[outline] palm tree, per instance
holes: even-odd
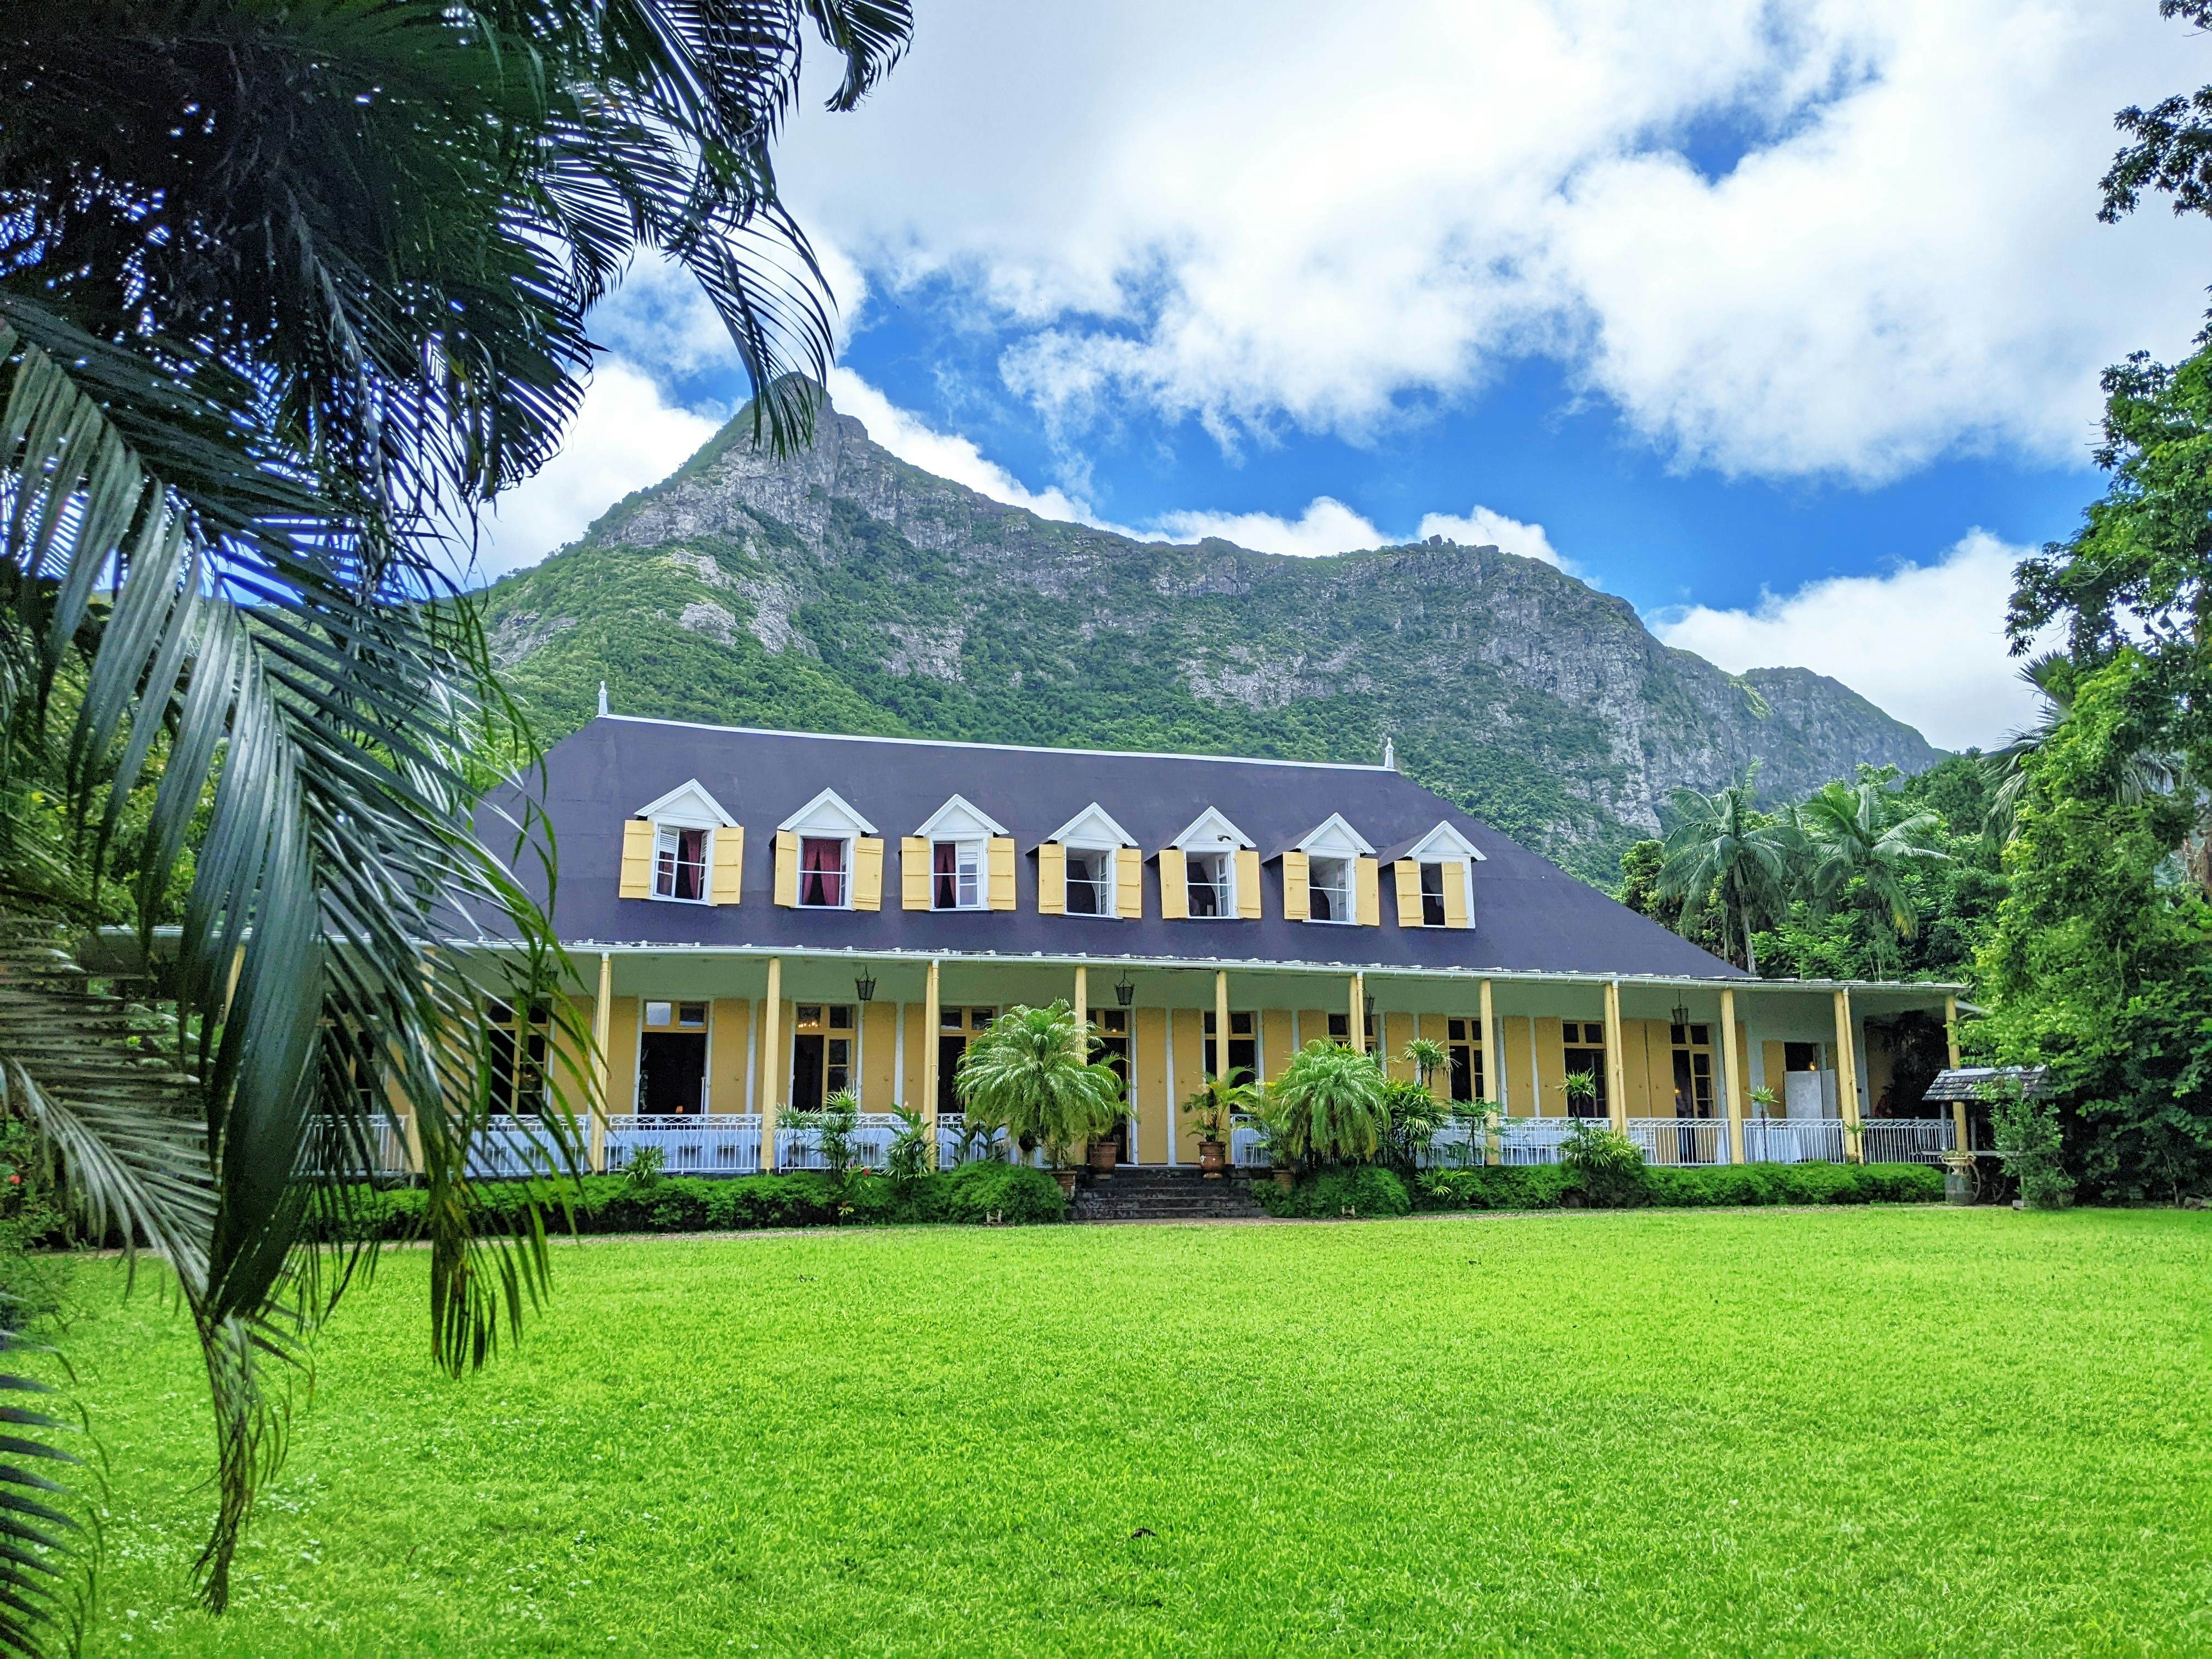
[[[1917,933],[1917,911],[1904,876],[1916,864],[1945,860],[1948,855],[1927,843],[1942,822],[1934,811],[1902,812],[1896,795],[1864,775],[1856,786],[1832,781],[1808,799],[1798,810],[1810,840],[1810,856],[1803,887],[1815,905],[1832,910],[1853,894],[1885,917],[1898,939],[1911,938]],[[1877,925],[1875,939],[1884,941],[1889,936]],[[1878,955],[1886,945],[1875,944]]]
[[[1070,1149],[1107,1131],[1124,1111],[1121,1078],[1109,1066],[1084,1058],[1079,1023],[1066,1000],[1043,1008],[1013,1006],[969,1045],[958,1066],[954,1086],[969,1126],[990,1133],[1002,1129],[1018,1144],[1042,1144],[1054,1167],[1065,1166]]]
[[[1292,1156],[1332,1161],[1357,1161],[1372,1158],[1384,1140],[1389,1127],[1385,1074],[1372,1057],[1350,1047],[1316,1039],[1300,1049],[1268,1091],[1270,1116]]]
[[[240,1526],[282,1447],[256,1366],[291,1354],[348,1283],[358,1247],[319,1255],[301,1240],[338,1235],[372,1144],[406,1113],[422,1151],[433,1358],[452,1372],[480,1365],[547,1286],[544,1212],[526,1205],[506,1235],[469,1174],[501,1061],[483,1010],[545,1005],[556,1055],[589,1054],[591,1035],[564,995],[574,977],[538,906],[556,872],[532,808],[503,818],[478,806],[501,755],[531,750],[498,687],[443,537],[555,453],[591,362],[584,316],[643,249],[681,261],[710,295],[755,388],[754,434],[780,446],[803,439],[815,404],[789,370],[821,374],[830,345],[827,287],[778,193],[769,149],[796,94],[802,42],[817,34],[845,65],[832,107],[850,107],[903,48],[904,0],[507,0],[272,7],[236,0],[0,0],[9,96],[0,130],[0,720],[11,777],[52,778],[72,827],[60,842],[18,814],[0,815],[0,1104],[43,1134],[95,1234],[148,1248],[169,1264],[203,1345],[218,1425],[218,1516],[199,1565],[206,1601],[221,1609]],[[0,1506],[0,1646],[49,1644],[58,1613],[42,1583],[63,1534],[19,1498]],[[535,1109],[547,1164],[574,1169],[584,1078],[569,1060]],[[150,994],[87,976],[80,939],[102,921],[133,934]],[[508,942],[465,972],[436,943],[459,936]]]
[[[1766,821],[1756,811],[1755,764],[1740,784],[1731,784],[1709,795],[1689,788],[1674,789],[1670,801],[1677,822],[1667,837],[1656,886],[1661,897],[1682,903],[1681,927],[1687,933],[1710,902],[1720,908],[1723,939],[1741,947],[1741,966],[1756,975],[1757,962],[1752,934],[1758,920],[1782,908],[1802,839],[1789,817]]]

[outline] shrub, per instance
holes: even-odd
[[[1579,1120],[1562,1142],[1562,1164],[1571,1184],[1589,1203],[1602,1207],[1621,1207],[1638,1202],[1646,1195],[1646,1164],[1642,1150],[1624,1133],[1597,1119]]]
[[[1041,1224],[1064,1220],[1067,1204],[1056,1179],[1035,1167],[989,1160],[969,1163],[937,1179],[943,1182],[944,1220],[975,1223],[994,1219],[1012,1224]]]
[[[1325,1170],[1285,1192],[1270,1183],[1256,1183],[1253,1194],[1271,1214],[1305,1218],[1399,1217],[1410,1213],[1413,1205],[1405,1183],[1392,1171],[1372,1166]]]
[[[1942,1170],[1923,1164],[1852,1165],[1824,1164],[1762,1164],[1702,1168],[1649,1167],[1643,1175],[1644,1201],[1663,1207],[1691,1207],[1941,1202],[1943,1194]],[[1474,1167],[1425,1172],[1413,1188],[1416,1206],[1423,1210],[1539,1210],[1561,1208],[1569,1193],[1577,1191],[1573,1176],[1562,1165]]]
[[[2015,1084],[2006,1083],[1983,1088],[1990,1109],[1994,1145],[2001,1158],[2005,1173],[2018,1182],[2023,1208],[2038,1210],[2057,1209],[2070,1205],[2076,1183],[2063,1169],[2063,1135],[2055,1102],[2027,1095]]]
[[[0,1124],[0,1328],[18,1329],[59,1310],[70,1265],[68,1258],[46,1253],[33,1254],[33,1247],[61,1241],[66,1231],[65,1220],[52,1182],[52,1171],[33,1131],[21,1121],[10,1119]]]
[[[1351,1048],[1317,1040],[1304,1045],[1268,1090],[1269,1115],[1294,1154],[1322,1162],[1357,1162],[1371,1158],[1382,1145],[1390,1126],[1386,1102],[1387,1079],[1372,1057]]]

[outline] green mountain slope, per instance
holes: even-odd
[[[1733,676],[1654,640],[1628,605],[1536,560],[1438,541],[1311,560],[1261,554],[1226,544],[1152,544],[1006,507],[901,462],[869,441],[859,422],[824,410],[814,450],[779,463],[727,429],[664,483],[618,503],[579,543],[489,591],[486,621],[510,687],[549,738],[587,720],[603,678],[620,713],[726,723],[1057,744],[1372,761],[1391,738],[1404,770],[1582,874],[1610,882],[1621,846],[1656,829],[1658,807],[1674,785],[1717,786],[1759,760],[1761,787],[1778,795],[1805,791],[1865,760],[1919,770],[1941,757],[1919,735],[1836,682],[1794,668]]]

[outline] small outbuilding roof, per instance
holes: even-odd
[[[1923,1097],[1930,1102],[1970,1101],[1983,1098],[1982,1090],[1988,1085],[2016,1082],[2026,1097],[2035,1097],[2047,1092],[2048,1067],[1967,1067],[1945,1070],[1938,1074]]]

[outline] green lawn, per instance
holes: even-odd
[[[452,1384],[423,1366],[421,1258],[393,1255],[322,1342],[314,1395],[240,1562],[235,1611],[221,1623],[191,1611],[185,1582],[204,1521],[207,1432],[193,1355],[166,1302],[88,1267],[68,1345],[114,1469],[98,1654],[280,1656],[1273,1653],[2204,1653],[2212,1648],[2212,1215],[1921,1209],[1494,1216],[1316,1226],[891,1231],[708,1241],[600,1239],[562,1249],[557,1305],[485,1376]]]

